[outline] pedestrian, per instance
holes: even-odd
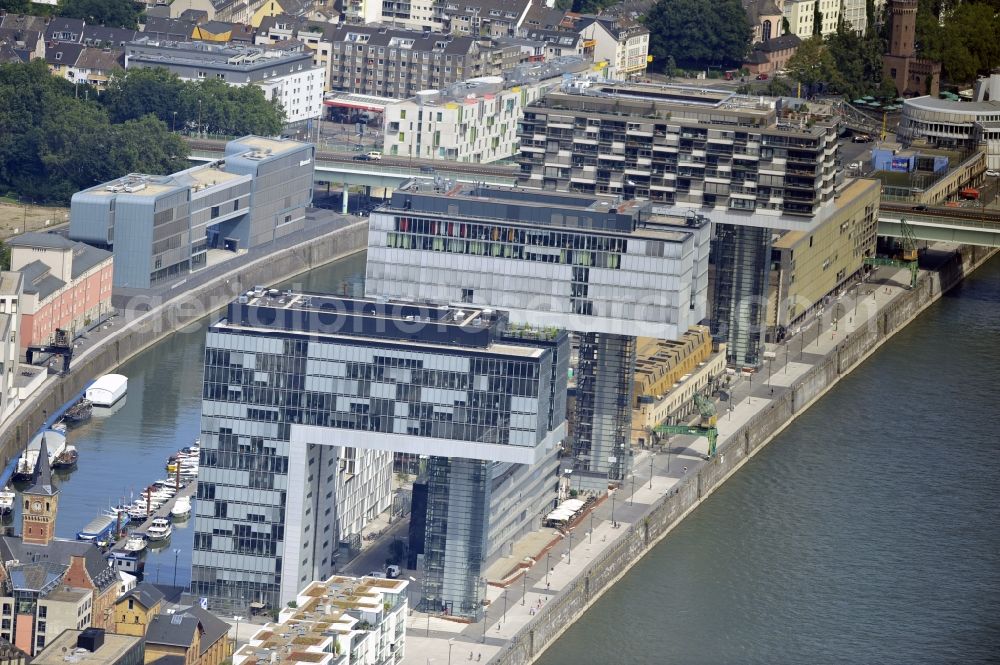
[[[772,397],[774,394],[774,389],[773,386],[770,390],[770,393]]]
[[[688,469],[685,465],[683,468],[683,473],[685,473],[686,474]]]
[[[549,590],[550,590],[551,587],[549,582],[547,582],[546,585],[546,589]]]

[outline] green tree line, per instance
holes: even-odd
[[[283,127],[284,115],[277,103],[266,99],[262,90],[256,86],[232,87],[220,81],[185,82],[163,69],[140,69],[114,74],[103,95],[50,74],[44,61],[38,61],[0,65],[0,130],[0,193],[10,193],[38,201],[67,202],[74,192],[131,172],[158,174],[170,173],[187,167],[188,147],[179,134],[182,129],[229,135],[277,135]]]
[[[942,62],[943,77],[948,81],[955,84],[971,83],[979,75],[985,75],[1000,64],[1000,0],[986,0],[957,2],[953,0],[919,0],[916,31],[917,46],[920,56]]]
[[[85,20],[87,24],[121,28],[136,29],[141,15],[140,5],[130,0],[60,0],[57,5],[35,4],[27,0],[0,0],[0,9],[14,14],[29,14],[37,16],[58,16]]]

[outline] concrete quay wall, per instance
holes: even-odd
[[[199,287],[187,291],[181,290],[169,300],[137,297],[131,300],[127,309],[141,314],[123,324],[120,329],[74,360],[71,373],[46,384],[0,427],[0,457],[5,465],[22,451],[34,433],[44,422],[46,413],[52,413],[80,392],[88,381],[113,370],[124,362],[168,336],[228,304],[235,297],[255,285],[268,285],[280,282],[366,248],[368,223],[363,221],[326,233],[297,246],[285,248],[236,268]]]
[[[786,392],[721,443],[715,457],[650,507],[642,519],[624,530],[608,550],[556,596],[547,601],[527,625],[499,652],[489,661],[490,665],[527,665],[533,662],[608,589],[675,526],[808,407],[899,330],[998,250],[963,246],[938,271],[922,275],[916,288],[903,294],[882,310],[875,323],[852,332],[819,364],[805,374]]]

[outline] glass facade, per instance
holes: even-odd
[[[727,362],[738,367],[758,367],[761,362],[766,324],[764,320],[767,310],[766,298],[769,275],[772,233],[769,229],[720,224],[716,228],[717,239],[714,245],[716,273],[712,320],[712,331],[715,338],[727,344]]]
[[[584,333],[579,336],[579,362],[576,377],[577,384],[574,417],[573,455],[576,461],[574,473],[582,474],[581,484],[589,480],[591,485],[605,488],[608,482],[621,482],[630,471],[631,451],[631,406],[633,402],[633,376],[636,358],[636,338],[627,336]]]
[[[206,344],[201,456],[191,594],[209,598],[213,608],[239,611],[255,600],[279,608],[309,581],[331,574],[338,545],[360,533],[366,521],[389,507],[391,451],[417,441],[436,451],[429,464],[426,598],[436,606],[467,615],[478,604],[480,568],[495,545],[490,539],[492,486],[501,470],[516,470],[503,478],[527,477],[530,484],[511,501],[510,485],[500,484],[504,509],[513,511],[515,520],[502,519],[504,537],[531,524],[536,507],[554,499],[555,475],[538,469],[554,467],[555,434],[563,431],[569,343],[567,333],[518,328],[507,334],[505,318],[454,309],[434,310],[437,322],[421,321],[388,305],[378,314],[379,303],[317,296],[296,300],[300,308],[279,308],[270,296],[230,305],[226,318],[210,328]],[[481,455],[496,446],[525,449],[543,462],[528,464],[498,463]],[[465,336],[452,321],[468,322]]]

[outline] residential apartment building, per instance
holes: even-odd
[[[590,55],[595,63],[606,63],[602,71],[607,79],[624,80],[635,77],[640,77],[645,73],[648,63],[649,31],[639,23],[626,19],[608,16],[583,16],[575,22],[574,29],[583,39],[583,53]]]
[[[366,577],[334,576],[324,581],[313,581],[297,595],[294,606],[282,609],[276,623],[268,623],[259,630],[233,656],[232,665],[262,665],[266,662],[276,665],[289,665],[305,662],[321,665],[379,665],[403,662],[406,654],[406,617],[408,613],[408,581]]]
[[[433,306],[396,301],[289,293],[244,296],[208,331],[202,436],[203,458],[196,523],[192,592],[223,608],[256,599],[277,608],[291,600],[317,571],[329,574],[338,543],[360,533],[366,521],[388,507],[392,452],[430,456],[422,591],[425,603],[464,616],[478,616],[483,591],[479,579],[488,562],[506,550],[506,541],[534,528],[536,516],[553,504],[558,474],[556,455],[565,433],[565,386],[569,355],[569,337],[561,332],[508,331],[502,314],[472,306]],[[254,455],[253,470],[236,472],[244,455]],[[347,503],[359,500],[366,504],[354,518]],[[280,386],[293,394],[278,398]]]
[[[76,193],[71,202],[70,238],[102,247],[111,247],[114,254],[114,287],[146,288],[166,278],[198,270],[241,251],[268,243],[302,228],[313,193],[314,145],[289,140],[246,137],[227,143],[226,158],[167,176],[134,174]]]
[[[162,659],[176,659],[190,665],[221,665],[232,656],[233,646],[228,637],[230,625],[199,606],[181,606],[173,605],[164,612],[151,617],[145,631],[145,664],[151,665]]]
[[[111,75],[124,69],[124,51],[120,49],[89,47],[79,43],[67,42],[53,42],[46,47],[45,58],[51,73],[73,83],[88,84],[100,90],[105,90]]]
[[[264,18],[255,36],[255,44],[264,46],[272,45],[289,40],[299,40],[311,51],[313,66],[321,69],[324,89],[329,91],[335,26],[329,23],[320,23],[303,18],[299,18],[286,15],[278,15]]]
[[[22,348],[50,344],[55,340],[56,329],[66,331],[72,339],[113,312],[111,301],[113,278],[113,253],[79,242],[74,242],[56,233],[26,233],[8,240],[7,244],[11,249],[11,269],[23,275],[23,294],[20,300],[20,341]]]
[[[523,180],[528,186],[651,200],[656,209],[675,214],[705,215],[715,223],[716,286],[712,318],[715,337],[726,343],[732,364],[757,366],[763,343],[766,290],[770,260],[771,229],[808,231],[833,212],[838,143],[835,121],[792,126],[780,121],[770,101],[740,96],[729,91],[664,85],[581,82],[573,82],[527,106],[522,122],[520,159]]]
[[[384,154],[464,162],[478,162],[485,163],[512,158],[519,153],[518,126],[524,107],[558,86],[565,74],[589,70],[590,63],[579,57],[559,59],[553,62],[525,64],[506,71],[505,76],[484,77],[455,84],[442,91],[423,91],[409,99],[386,105],[383,117],[384,143]]]
[[[505,64],[517,64],[503,62],[503,48],[494,45],[484,46],[473,37],[454,37],[438,34],[373,26],[350,25],[340,24],[335,28],[329,89],[393,98],[408,98],[423,90],[444,88],[454,83],[472,78],[501,73]],[[513,56],[517,57],[518,49],[511,49]]]
[[[533,3],[532,0],[436,0],[435,5],[435,15],[439,30],[455,35],[468,35],[476,37],[490,37],[494,38],[517,35],[521,28]]]
[[[768,332],[773,340],[777,337],[776,332],[797,324],[828,296],[835,294],[862,270],[864,258],[875,256],[875,249],[880,197],[880,183],[876,180],[856,179],[845,187],[836,201],[834,213],[811,231],[789,231],[773,242],[772,250],[772,277],[768,300]]]
[[[622,480],[630,464],[627,455],[636,334],[674,339],[706,315],[709,226],[696,220],[658,216],[647,205],[583,195],[438,183],[432,187],[414,183],[394,193],[389,203],[371,214],[365,287],[367,295],[431,300],[503,309],[514,323],[553,327],[579,333],[579,365],[576,372],[577,392],[573,448],[576,469],[596,488]]]
[[[301,122],[321,116],[324,87],[324,71],[313,64],[312,52],[302,44],[288,44],[278,47],[227,46],[201,42],[174,42],[153,40],[144,37],[128,45],[125,54],[125,69],[141,67],[146,68],[162,67],[189,81],[217,79],[235,86],[254,84],[262,88],[267,98],[278,102],[284,111],[286,123]]]
[[[783,18],[788,20],[789,34],[793,34],[802,39],[807,39],[817,33],[816,20],[821,21],[817,32],[824,37],[835,33],[841,20],[843,20],[846,28],[862,34],[868,29],[866,0],[785,0],[776,4],[781,9]],[[876,0],[876,16],[885,4],[885,0]],[[781,35],[779,25],[779,30],[771,34],[772,38]]]

